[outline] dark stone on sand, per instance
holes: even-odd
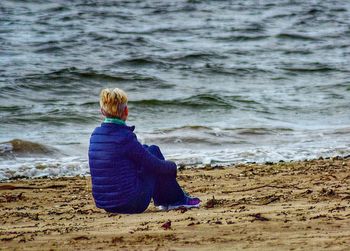
[[[343,157],[339,156],[336,156],[331,159],[335,160],[343,160]]]
[[[183,164],[179,164],[178,167],[178,171],[182,171],[185,170],[186,166],[186,165]]]
[[[254,217],[254,219],[250,221],[252,222],[257,220],[260,221],[269,221],[269,219],[261,215],[261,213],[256,213],[258,214],[250,214],[250,216]]]
[[[161,227],[165,230],[171,229],[171,220],[168,220],[168,221],[161,225]]]

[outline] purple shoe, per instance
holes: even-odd
[[[159,209],[163,211],[172,210],[180,208],[188,208],[186,209],[193,208],[199,208],[201,201],[199,198],[186,196],[185,199],[185,201],[180,202],[168,205],[162,205],[158,206]]]

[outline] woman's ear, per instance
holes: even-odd
[[[126,105],[123,110],[123,112],[120,116],[120,119],[126,121],[126,120],[128,116],[128,108]]]
[[[106,115],[105,111],[101,108],[100,110],[102,115],[105,116],[106,116]]]
[[[129,111],[127,105],[124,110],[124,113],[125,117],[128,117],[128,113]]]

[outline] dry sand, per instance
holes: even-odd
[[[77,177],[73,178],[18,180],[0,184],[0,250],[185,250],[350,250],[350,158],[331,158],[333,159],[260,165],[250,164],[237,165],[232,168],[223,168],[187,169],[179,171],[179,183],[191,194],[200,197],[203,201],[202,207],[198,209],[161,212],[151,205],[145,213],[137,215],[113,215],[96,208],[92,201],[90,179]]]

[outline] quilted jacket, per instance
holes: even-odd
[[[101,126],[96,128],[93,132],[90,139],[89,154],[89,164],[92,181],[92,192],[97,208],[108,209],[106,210],[127,204],[129,201],[137,198],[142,190],[140,179],[145,173],[153,173],[159,175],[167,175],[176,176],[177,168],[174,162],[163,160],[157,158],[147,151],[139,141],[133,131],[135,127],[131,127],[124,125],[113,123],[102,123]]]

